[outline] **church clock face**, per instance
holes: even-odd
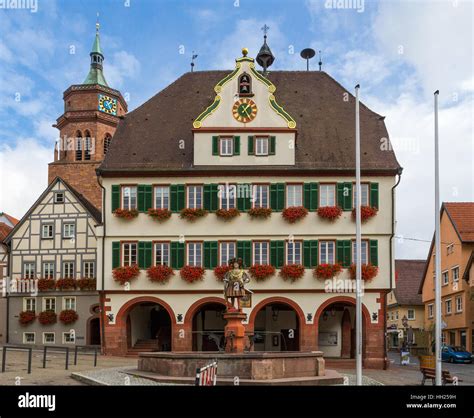
[[[238,121],[243,123],[247,123],[251,121],[256,117],[257,111],[257,107],[254,101],[247,98],[241,98],[235,102],[232,110],[234,118]]]
[[[103,95],[99,93],[98,104],[98,110],[105,113],[113,115],[117,115],[117,100],[108,96]]]

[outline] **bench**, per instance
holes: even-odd
[[[423,376],[421,385],[425,385],[425,381],[431,378],[433,386],[435,384],[436,374],[436,372],[434,368],[430,368],[424,367],[425,368],[420,368],[421,373],[422,371]],[[442,370],[442,384],[443,386],[447,384],[453,384],[455,381],[455,377],[451,376],[449,371],[447,370]],[[457,377],[456,382],[461,382],[462,380],[458,378]]]

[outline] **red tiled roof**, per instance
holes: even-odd
[[[418,293],[422,281],[424,276],[425,260],[395,260],[396,286],[394,290],[398,305],[422,305],[422,295]]]
[[[0,215],[2,215],[6,217],[13,225],[16,225],[19,221],[19,220],[10,215],[6,214],[8,213],[2,212],[1,211]]]
[[[0,242],[2,242],[7,236],[13,228],[2,222],[0,222]]]
[[[454,226],[460,237],[461,241],[466,242],[474,241],[474,202],[445,202],[444,206]]]

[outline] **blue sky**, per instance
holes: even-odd
[[[38,10],[0,10],[0,208],[20,218],[47,185],[47,162],[52,161],[56,130],[51,126],[63,110],[62,93],[69,85],[82,83],[87,74],[97,12],[100,16],[102,50],[105,56],[104,71],[110,86],[121,90],[129,99],[129,109],[135,108],[188,70],[193,49],[197,54],[196,70],[230,69],[245,45],[254,57],[262,43],[262,25],[269,25],[268,42],[276,58],[272,70],[305,70],[305,64],[298,52],[307,46],[322,51],[324,70],[350,90],[360,82],[362,100],[375,111],[384,115],[397,156],[405,170],[398,192],[399,235],[431,239],[433,210],[431,179],[432,173],[432,95],[435,89],[441,89],[440,125],[442,156],[442,199],[448,201],[473,200],[473,143],[472,106],[473,80],[471,3],[464,1],[359,1],[359,8],[333,8],[335,2],[323,0],[100,0],[38,0]],[[398,246],[405,257],[422,256],[426,249],[422,244],[402,240]],[[415,208],[426,220],[414,223],[411,214]],[[311,63],[314,69],[317,65],[316,57]]]

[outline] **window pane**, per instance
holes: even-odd
[[[222,242],[224,243],[220,243],[220,265],[223,265],[228,264],[229,259],[235,258],[236,250],[236,246],[235,242]]]
[[[326,185],[322,184],[324,185],[320,185],[320,206],[323,207],[330,206],[334,206],[336,205],[335,200],[335,185]]]
[[[220,185],[219,188],[220,199],[221,205],[221,209],[226,209],[236,208],[236,185]]]
[[[295,242],[288,242],[287,245],[287,264],[302,264],[302,262],[301,258],[302,252],[301,250],[302,244],[299,240]]]
[[[303,201],[302,194],[302,185],[288,185],[287,188],[287,207],[298,206],[302,206],[303,204],[302,199]]]
[[[361,184],[361,206],[369,206],[369,185],[365,183],[366,184]],[[355,185],[354,184],[353,191],[353,207],[355,207],[357,192]]]
[[[254,245],[254,264],[268,264],[268,242],[255,242]]]
[[[123,198],[122,201],[122,205],[123,209],[131,210],[137,208],[137,188],[134,186],[125,186],[123,187],[122,188],[122,194]]]
[[[368,242],[366,241],[362,241],[361,244],[361,263],[364,264],[368,264]],[[356,262],[356,241],[353,241],[353,247],[352,258],[354,265]]]
[[[254,188],[254,207],[257,208],[268,208],[269,201],[268,197],[269,187],[268,185],[255,185]]]
[[[167,243],[156,243],[155,246],[155,265],[169,265],[169,244]]]
[[[155,189],[155,208],[158,209],[169,209],[169,187],[167,186],[156,186]]]
[[[256,140],[256,155],[268,155],[268,137],[257,137]]]

